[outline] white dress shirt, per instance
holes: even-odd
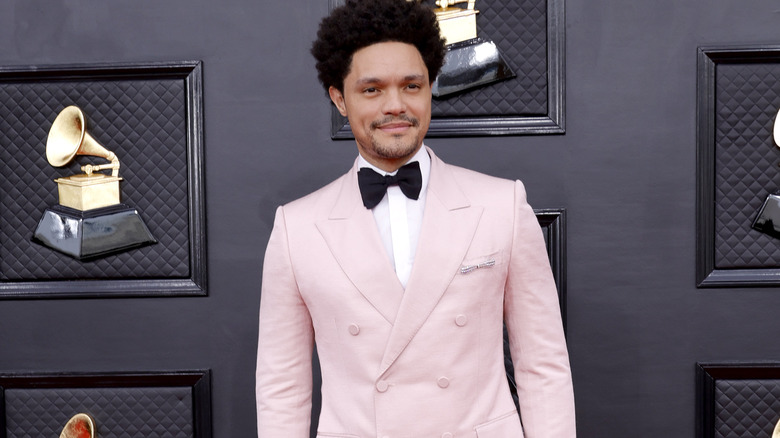
[[[430,175],[431,160],[424,145],[407,163],[419,161],[422,178],[422,186],[418,200],[409,199],[405,196],[397,185],[388,187],[386,195],[372,210],[383,243],[401,284],[406,287],[414,260],[422,220],[428,182]],[[392,175],[397,172],[386,172],[368,163],[363,157],[359,155],[358,162],[358,168],[368,167],[381,175]]]

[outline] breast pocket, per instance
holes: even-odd
[[[488,275],[502,272],[506,269],[502,251],[490,251],[488,252],[470,252],[463,260],[458,270],[457,275],[461,276]]]

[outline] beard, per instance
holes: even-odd
[[[390,159],[394,160],[404,158],[412,155],[416,152],[422,141],[422,137],[423,133],[419,132],[413,139],[404,139],[402,135],[396,135],[389,141],[380,141],[373,133],[382,125],[400,121],[406,122],[415,128],[419,128],[420,124],[419,119],[405,115],[401,115],[396,117],[390,116],[383,119],[372,122],[370,126],[372,134],[369,137],[372,151],[375,155],[384,159]]]

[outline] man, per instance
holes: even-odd
[[[360,153],[351,171],[322,189],[278,209],[264,262],[256,380],[259,438],[305,438],[309,433],[312,389],[312,349],[316,340],[322,374],[322,407],[318,427],[318,437],[370,437],[571,438],[575,436],[573,395],[569,365],[554,283],[539,226],[520,182],[498,179],[443,163],[423,142],[431,117],[431,83],[443,63],[444,48],[434,14],[428,7],[404,0],[349,0],[323,21],[313,48],[320,79],[339,111],[349,119]],[[504,319],[508,329],[521,414],[515,410],[504,370],[502,328]]]

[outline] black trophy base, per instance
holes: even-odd
[[[759,211],[759,212],[752,225],[752,228],[776,238],[780,238],[780,194],[775,193],[768,195]]]
[[[37,227],[33,237],[34,241],[79,260],[88,260],[122,252],[157,242],[151,234],[137,210],[124,204],[85,211],[81,211],[59,205],[46,209]]]
[[[501,54],[493,41],[481,38],[475,38],[469,40],[452,44],[447,47],[444,64],[439,74],[432,85],[432,93],[434,97],[441,98],[492,83],[512,78],[516,76]]]

